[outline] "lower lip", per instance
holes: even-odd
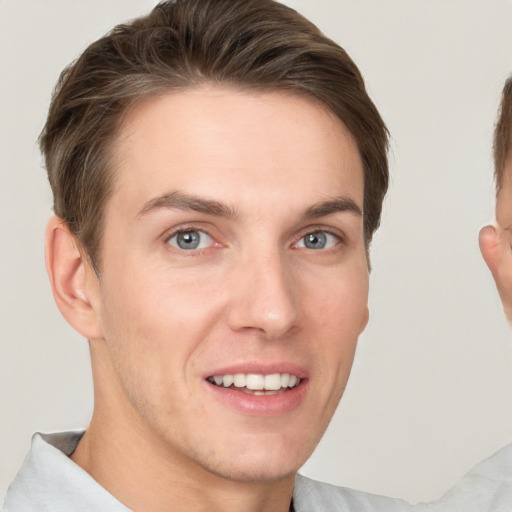
[[[286,414],[293,411],[299,407],[306,397],[308,386],[308,380],[303,380],[297,387],[289,389],[282,393],[269,395],[253,395],[238,391],[234,388],[225,388],[212,384],[206,380],[205,383],[217,399],[230,407],[235,409],[245,414],[256,416],[278,416]]]

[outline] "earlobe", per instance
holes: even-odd
[[[48,222],[45,239],[45,253],[46,267],[56,304],[64,317],[72,327],[88,339],[97,339],[102,337],[98,311],[94,306],[97,302],[98,281],[87,259],[80,250],[76,239],[62,219],[54,215]]]
[[[488,225],[481,229],[479,235],[479,244],[481,253],[491,273],[495,279],[500,267],[500,254],[501,250],[499,242],[499,237],[496,229],[493,225]]]

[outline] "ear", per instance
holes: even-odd
[[[489,225],[481,229],[479,236],[479,244],[482,255],[494,279],[508,319],[512,321],[512,262],[511,235],[510,231]]]
[[[46,267],[55,301],[61,313],[72,327],[89,340],[101,338],[102,334],[99,312],[99,281],[86,256],[80,251],[78,241],[61,218],[54,216],[48,221],[45,239],[45,253]]]
[[[369,320],[369,310],[368,306],[366,306],[363,318],[362,319],[362,320],[359,333],[360,334],[365,330],[368,324]]]

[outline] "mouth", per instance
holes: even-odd
[[[261,396],[269,396],[282,394],[299,386],[301,382],[301,378],[296,375],[287,373],[259,374],[251,373],[246,374],[241,373],[235,374],[228,374],[209,376],[206,380],[211,384],[218,387],[230,389],[244,393],[248,395]]]

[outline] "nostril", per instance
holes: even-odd
[[[233,293],[228,311],[228,325],[234,331],[248,331],[253,330],[256,335],[265,339],[277,339],[283,337],[295,326],[297,319],[297,299],[291,276],[287,273],[285,265],[280,254],[262,254],[262,249],[259,247],[258,254],[254,253],[240,264],[239,269],[231,284],[230,289]]]

